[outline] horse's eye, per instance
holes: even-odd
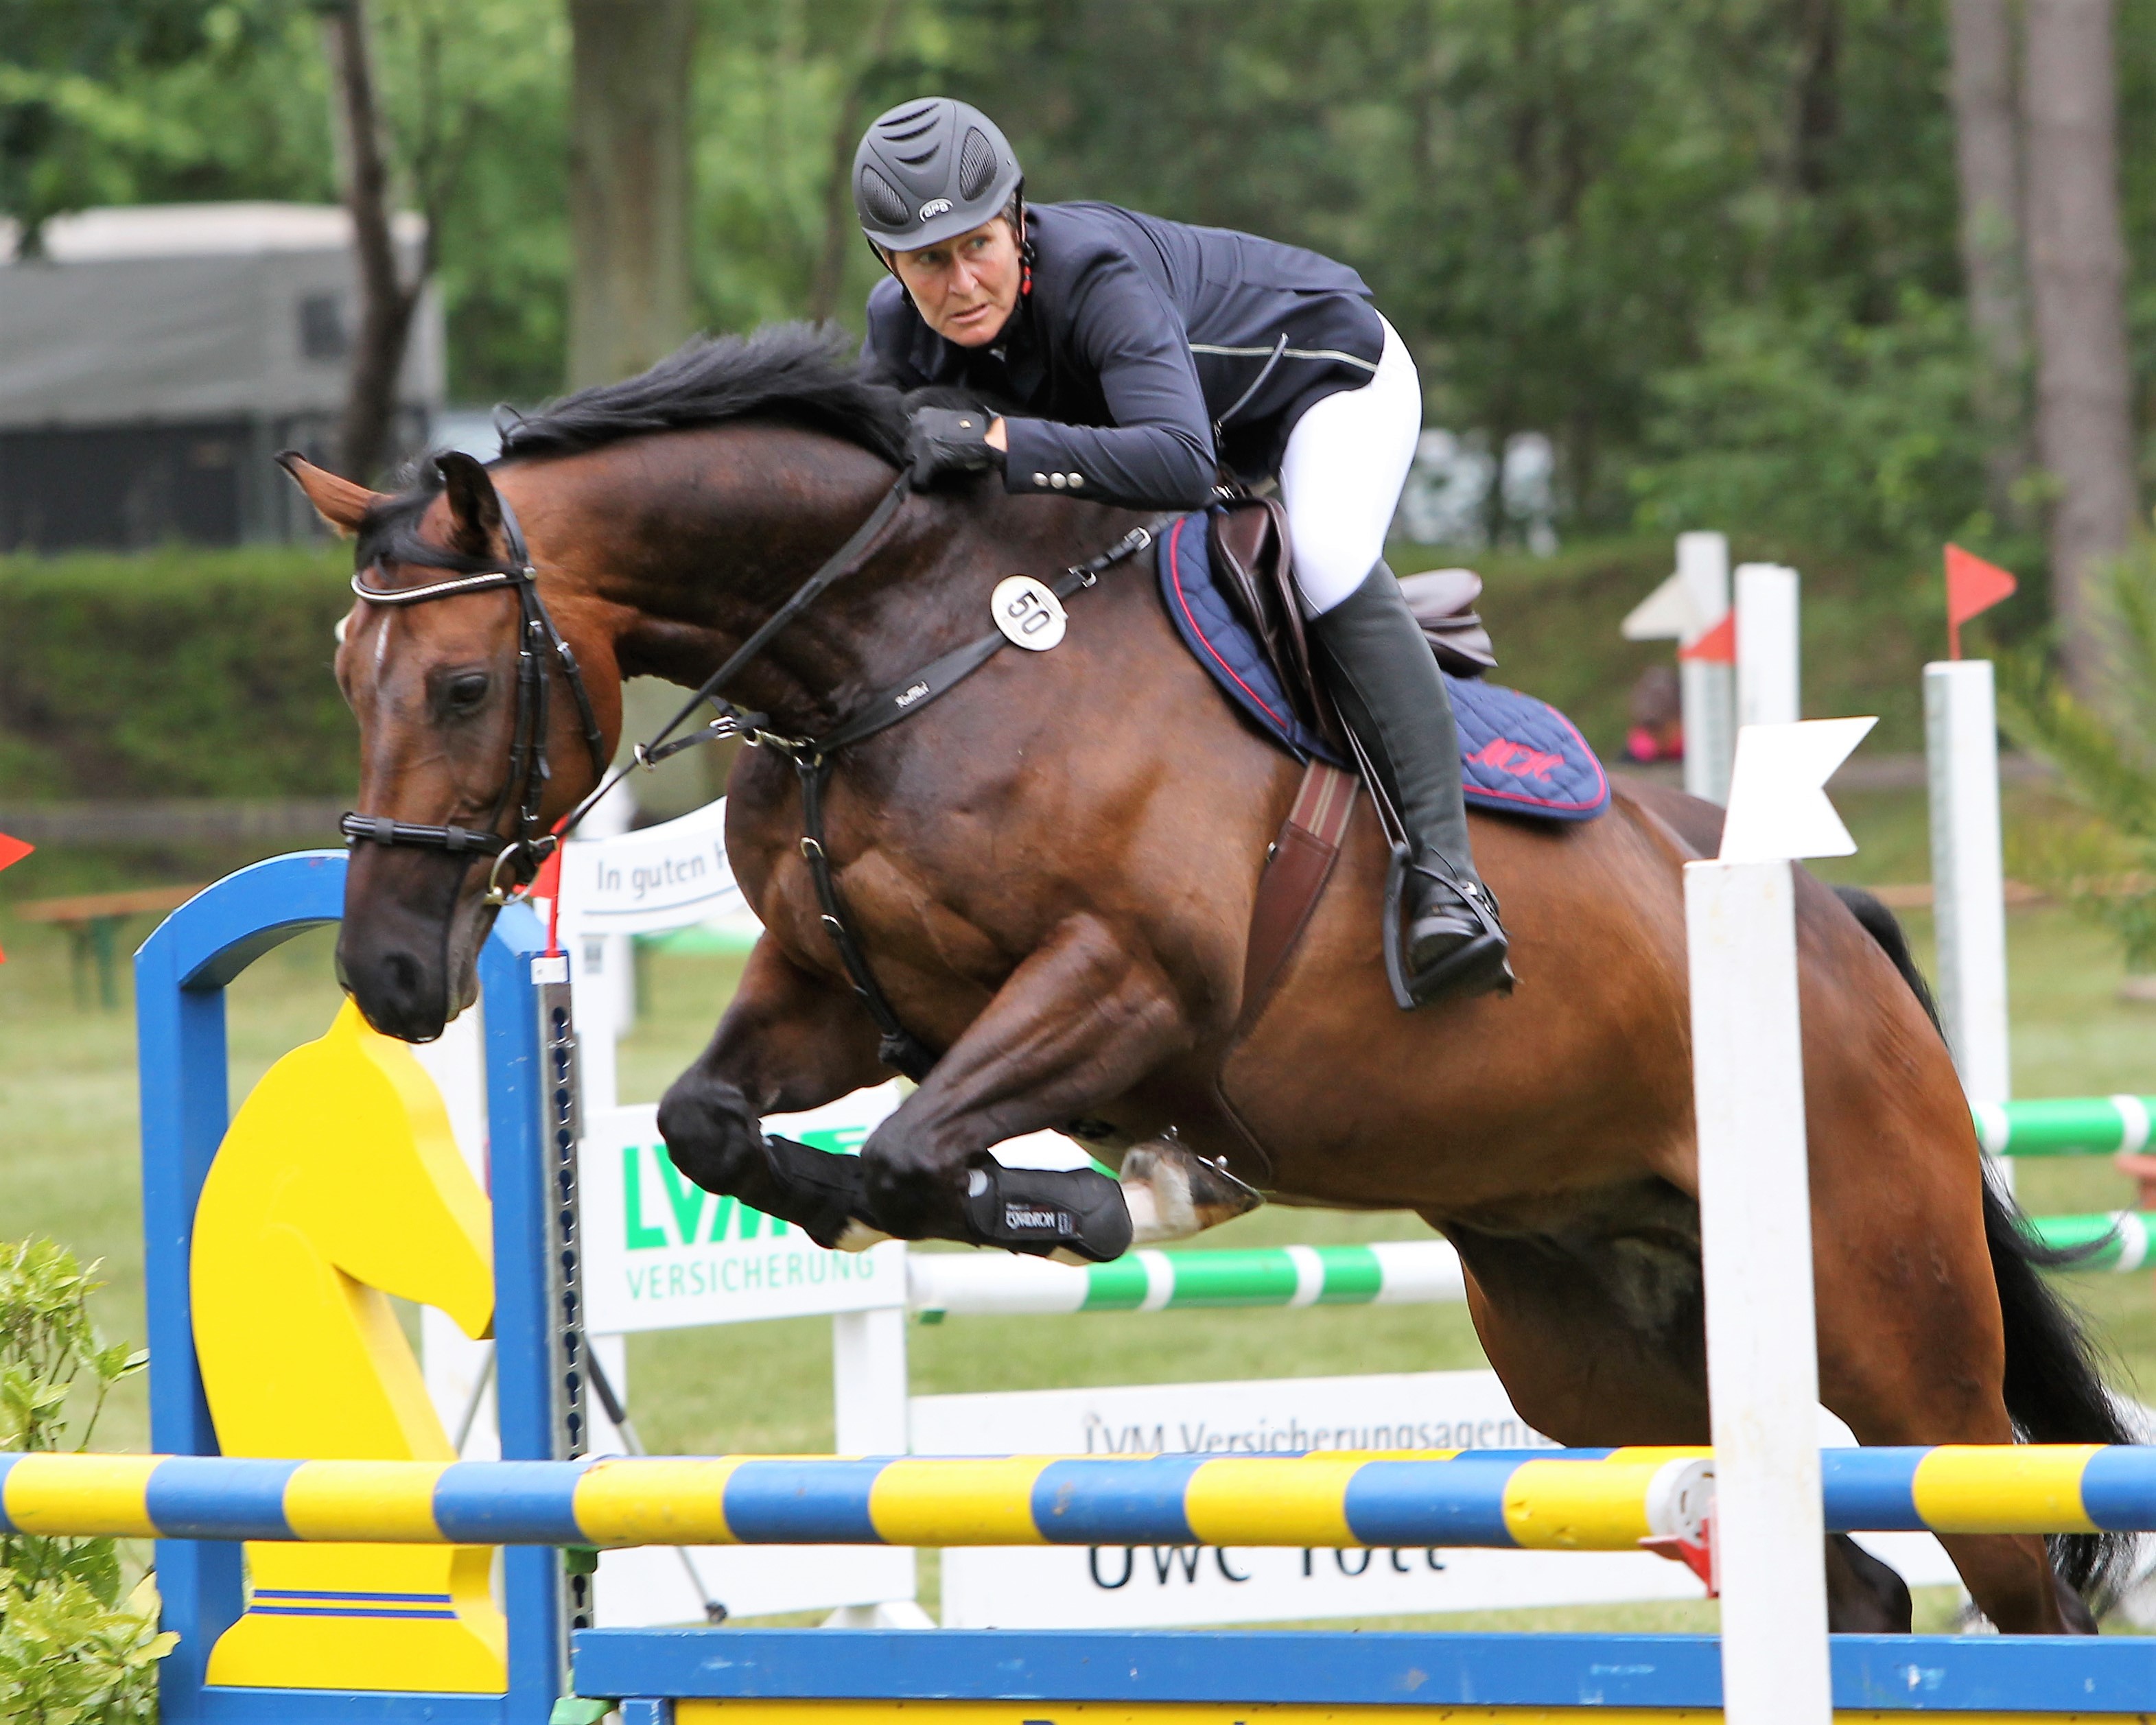
[[[458,675],[450,681],[446,691],[448,704],[453,711],[468,713],[476,709],[485,701],[490,689],[490,678],[485,673],[471,672]]]

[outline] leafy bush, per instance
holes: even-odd
[[[2112,566],[2107,594],[2119,628],[2112,633],[2115,656],[2102,711],[2074,696],[2036,647],[2005,656],[1998,662],[2002,725],[2015,740],[2058,766],[2071,793],[2091,817],[2083,827],[2056,826],[2041,842],[2026,846],[2016,865],[2118,939],[2129,974],[2156,974],[2156,547],[2144,542]]]
[[[0,557],[0,798],[336,795],[357,783],[357,732],[331,675],[332,627],[349,606],[348,552],[335,547],[290,547],[215,552],[176,547],[149,554]]]
[[[1931,552],[1948,536],[1981,538],[1986,429],[1969,408],[1974,365],[1962,308],[1911,290],[1888,322],[1856,322],[1830,305],[1792,314],[1768,305],[1729,309],[1707,322],[1700,359],[1657,377],[1646,439],[1650,454],[1630,474],[1640,525],[1674,530],[1704,522],[1724,522],[1836,551],[1890,548]]]
[[[0,1720],[30,1725],[131,1725],[155,1718],[155,1664],[177,1640],[157,1630],[157,1599],[148,1577],[123,1599],[123,1573],[116,1541],[0,1534]],[[0,1450],[43,1452],[86,1447],[110,1388],[144,1365],[146,1354],[100,1343],[87,1311],[95,1266],[81,1270],[72,1254],[49,1240],[0,1245]],[[79,1440],[65,1444],[71,1412],[86,1397]]]

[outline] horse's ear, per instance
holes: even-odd
[[[436,456],[436,465],[444,481],[445,495],[452,519],[451,540],[456,548],[473,557],[485,557],[493,551],[495,536],[502,522],[501,507],[485,465],[468,454],[452,450]]]
[[[323,520],[342,536],[352,536],[369,509],[384,500],[384,495],[309,462],[296,451],[286,450],[276,456],[275,460],[295,480]]]

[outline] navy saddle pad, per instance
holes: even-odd
[[[1471,804],[1543,819],[1576,821],[1594,818],[1607,807],[1609,787],[1601,763],[1570,721],[1548,704],[1510,688],[1445,674],[1455,711],[1463,758],[1465,797]],[[1304,762],[1314,757],[1353,770],[1325,741],[1300,722],[1264,652],[1211,571],[1205,516],[1178,517],[1159,537],[1158,552],[1160,586],[1169,615],[1188,647],[1237,707],[1281,746]]]

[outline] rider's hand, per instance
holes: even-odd
[[[912,484],[917,490],[932,486],[941,473],[982,471],[1002,465],[1003,453],[988,441],[993,416],[978,408],[921,408],[911,414],[905,449]]]

